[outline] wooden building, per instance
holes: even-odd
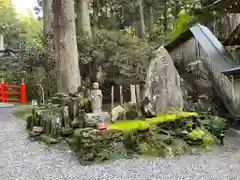
[[[198,24],[183,33],[177,38],[173,41],[165,45],[165,47],[171,56],[175,63],[183,66],[194,62],[201,61],[203,66],[201,69],[203,74],[205,73],[211,83],[212,88],[213,87],[214,91],[221,99],[229,113],[234,116],[240,115],[240,98],[238,98],[237,91],[235,91],[233,79],[236,79],[225,75],[224,73],[229,70],[237,66],[231,55],[226,49],[218,40],[207,27]]]
[[[224,42],[223,45],[227,46],[240,45],[240,22],[239,24],[232,32]]]
[[[201,0],[203,5],[205,8],[205,9],[213,11],[221,11],[233,13],[240,13],[240,0]]]
[[[237,67],[227,70],[224,72],[223,73],[231,79],[232,84],[232,88],[233,100],[239,100],[240,98],[240,66],[237,66]]]
[[[226,39],[240,23],[240,0],[202,0],[203,11],[206,12],[212,12],[213,16],[210,17],[212,18],[204,17],[206,18],[206,22],[204,22],[205,24],[221,42],[224,42]]]

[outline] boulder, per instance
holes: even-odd
[[[74,130],[72,128],[68,127],[64,128],[62,128],[61,135],[65,137],[72,135],[74,132]]]
[[[113,122],[118,120],[120,118],[124,116],[125,112],[124,107],[123,109],[120,105],[115,107],[111,110],[111,119]]]
[[[183,94],[181,88],[180,77],[174,65],[173,61],[171,57],[164,47],[160,47],[155,53],[155,57],[151,62],[149,67],[147,73],[145,88],[145,97],[148,97],[150,101],[154,104],[156,111],[159,112],[171,110],[175,109],[178,110],[182,110],[183,106]]]

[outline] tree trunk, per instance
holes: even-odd
[[[151,31],[154,21],[154,17],[153,8],[151,5],[149,8],[149,17],[150,15],[149,20],[149,31]]]
[[[97,37],[96,36],[96,30],[98,29],[99,25],[99,6],[100,8],[99,0],[93,0],[93,32],[92,30],[93,38]]]
[[[92,38],[91,28],[89,12],[89,0],[78,0],[77,3],[77,9],[78,7],[77,14],[77,18],[78,24],[77,22],[78,27],[77,28],[78,34],[84,36],[88,38]]]
[[[167,0],[165,0],[164,5],[164,16],[163,14],[164,18],[163,22],[164,32],[167,32],[168,28],[168,9]]]
[[[51,59],[51,54],[53,49],[52,30],[53,17],[52,10],[52,0],[43,0],[43,24],[44,42],[45,55],[44,62],[44,68],[46,73],[47,81],[46,85],[47,87],[46,89],[48,97],[51,97],[52,88],[51,87],[51,75],[50,77],[51,65],[49,64],[52,64]]]
[[[52,30],[53,15],[52,14],[52,0],[43,0],[43,30],[44,34],[51,34]]]
[[[76,37],[75,19],[74,12],[74,0],[53,0],[53,4],[54,26],[54,38],[56,58],[57,82],[57,86],[58,92],[76,92],[81,83],[80,71],[79,68],[78,55]]]
[[[144,14],[143,5],[142,0],[139,0],[139,6],[140,20],[140,37],[145,38],[145,29]]]

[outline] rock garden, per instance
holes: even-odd
[[[207,115],[202,116],[195,112],[185,112],[181,110],[167,111],[159,113],[154,108],[152,102],[145,100],[142,104],[141,112],[135,111],[133,106],[126,111],[120,106],[114,107],[111,111],[107,112],[102,111],[102,94],[98,87],[98,83],[93,83],[93,90],[86,92],[85,87],[79,88],[79,92],[68,94],[59,93],[50,99],[46,105],[42,106],[33,106],[32,114],[26,118],[26,129],[28,130],[30,139],[42,141],[48,144],[54,144],[62,142],[66,142],[74,151],[81,164],[90,164],[103,162],[109,160],[113,160],[121,158],[133,158],[139,156],[150,156],[171,157],[190,152],[194,149],[199,148],[208,149],[217,142],[223,143],[225,124],[225,120],[220,118]]]

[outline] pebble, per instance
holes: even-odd
[[[67,147],[63,148],[57,148],[51,149],[42,144],[36,142],[32,142],[28,140],[27,134],[24,130],[25,126],[23,121],[15,120],[12,115],[12,108],[5,108],[0,110],[0,180],[85,180],[168,180],[240,180],[240,150],[239,152],[240,143],[236,143],[232,149],[221,149],[195,156],[189,155],[167,159],[153,158],[145,158],[125,160],[119,160],[106,164],[101,164],[89,166],[81,166],[74,155]]]

